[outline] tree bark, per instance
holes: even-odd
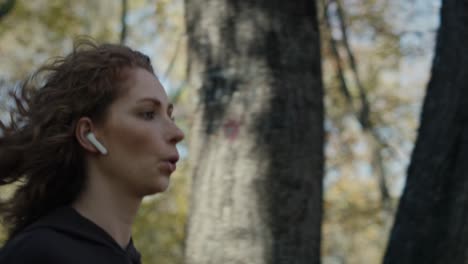
[[[407,182],[400,203],[384,261],[387,264],[396,263],[400,264],[413,263],[448,263],[455,264],[468,263],[468,105],[468,52],[466,46],[468,39],[468,0],[445,0],[442,5],[441,14],[441,25],[439,29],[431,76],[424,103],[418,137],[408,171]]]
[[[319,36],[315,1],[302,0],[292,1],[270,0],[186,0],[186,20],[189,44],[189,55],[194,76],[199,76],[198,102],[193,123],[190,147],[190,154],[193,171],[191,207],[186,245],[186,263],[191,264],[230,263],[282,263],[286,264],[320,263],[320,230],[322,215],[322,198],[324,118]],[[193,77],[191,82],[198,83]]]

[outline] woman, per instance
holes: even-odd
[[[143,197],[163,191],[168,187],[170,175],[175,169],[179,157],[175,145],[183,139],[184,134],[175,124],[172,117],[173,107],[154,73],[148,57],[124,46],[106,44],[98,46],[87,40],[78,44],[70,55],[58,59],[43,67],[29,80],[22,85],[20,94],[13,94],[17,107],[8,126],[0,123],[0,185],[18,183],[18,188],[11,198],[0,203],[0,211],[3,221],[9,232],[8,240],[0,252],[0,264],[43,263],[114,263],[140,263],[140,257],[131,240],[131,226]],[[34,83],[41,83],[38,89],[33,88]]]

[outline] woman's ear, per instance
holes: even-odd
[[[92,153],[100,153],[104,155],[107,154],[107,150],[100,143],[95,137],[93,123],[91,119],[87,117],[82,117],[77,121],[75,129],[75,136],[80,145],[86,150]]]

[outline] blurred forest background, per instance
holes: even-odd
[[[344,263],[380,263],[385,253],[389,235],[406,178],[406,173],[416,136],[422,104],[429,78],[440,14],[441,0],[322,0],[317,2],[317,14],[320,32],[324,95],[325,160],[323,186],[323,207],[321,245],[321,262],[325,264]],[[184,263],[188,220],[191,201],[191,167],[189,163],[195,108],[197,103],[197,83],[191,81],[190,75],[197,73],[197,65],[189,67],[188,40],[185,17],[186,12],[184,0],[85,0],[77,1],[43,0],[28,1],[0,0],[0,118],[6,122],[10,105],[4,91],[14,86],[50,57],[67,54],[72,48],[74,38],[87,34],[100,42],[123,43],[150,56],[158,76],[176,105],[176,121],[189,137],[178,147],[182,158],[168,192],[145,199],[135,225],[134,240],[143,257],[143,263]],[[7,195],[9,190],[2,190],[1,195]]]

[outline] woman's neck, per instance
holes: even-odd
[[[135,198],[118,191],[116,187],[107,183],[102,177],[88,177],[92,181],[88,181],[84,190],[72,205],[73,208],[84,217],[90,220],[107,232],[122,248],[126,248],[130,242],[132,225],[142,199]]]

